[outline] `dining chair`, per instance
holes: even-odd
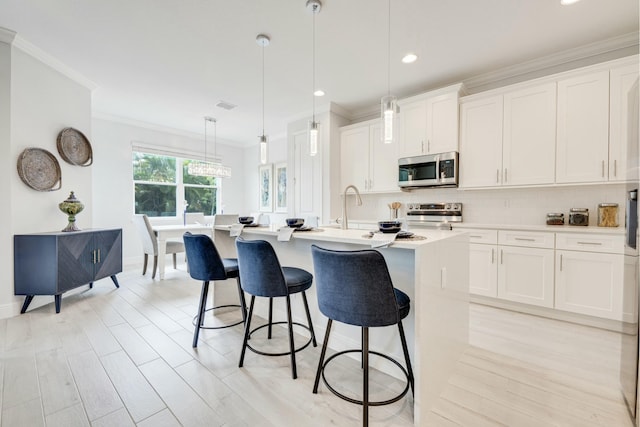
[[[148,262],[148,256],[152,255],[154,258],[152,274],[152,279],[155,279],[157,269],[158,255],[158,250],[157,237],[146,214],[140,214],[138,215],[134,215],[134,222],[138,231],[142,244],[144,254],[143,275],[146,274]],[[177,263],[176,254],[179,253],[185,252],[184,244],[179,241],[168,240],[166,243],[166,254],[172,254],[174,270],[177,268]]]
[[[204,225],[205,223],[205,216],[203,212],[189,212],[185,213],[185,224],[200,224]]]

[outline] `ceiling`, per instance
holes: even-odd
[[[306,0],[4,0],[0,1],[0,26],[15,31],[18,35],[98,85],[93,94],[94,114],[124,118],[200,134],[204,133],[204,115],[218,118],[218,139],[242,145],[255,144],[262,131],[262,49],[254,40],[260,32],[270,36],[271,44],[264,49],[265,71],[264,127],[267,135],[284,135],[287,122],[312,112],[312,15],[305,7]],[[561,6],[558,0],[392,0],[390,91],[400,98],[564,51],[639,31],[638,0],[585,0],[570,6]],[[373,110],[387,90],[387,0],[322,0],[324,6],[316,18],[316,85],[327,93],[315,101],[318,112],[332,102],[351,113]],[[400,58],[410,50],[420,55],[415,64],[402,64]],[[214,106],[221,100],[238,105],[230,112]]]

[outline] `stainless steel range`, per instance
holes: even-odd
[[[441,203],[407,203],[407,222],[409,225],[447,229],[451,229],[451,223],[459,223],[463,221],[462,212],[462,203],[450,202],[445,202]]]

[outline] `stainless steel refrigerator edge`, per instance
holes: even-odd
[[[640,120],[639,83],[637,79],[628,93],[628,107],[629,115],[627,123],[627,159],[628,163],[627,174],[625,217],[626,246],[629,251],[637,256],[638,238],[638,196],[640,169],[640,137],[639,126]],[[640,367],[639,360],[640,349],[638,320],[637,313],[632,334],[622,334],[620,373],[620,381],[622,392],[630,414],[636,426],[640,427],[640,417],[638,413],[639,403],[638,387]],[[635,293],[633,297],[637,299],[636,312],[640,306],[640,263],[636,262],[636,268],[632,271],[625,269],[625,275],[632,275],[635,282]]]

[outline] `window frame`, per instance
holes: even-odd
[[[148,218],[161,219],[179,219],[183,218],[184,210],[183,206],[186,199],[186,188],[204,188],[215,189],[215,198],[214,203],[217,211],[213,215],[220,213],[222,186],[222,179],[215,177],[213,185],[185,183],[183,171],[185,161],[189,161],[200,160],[197,158],[189,158],[185,155],[171,154],[164,154],[151,150],[145,150],[140,147],[132,147],[131,156],[131,163],[132,169],[131,173],[133,190],[133,201],[132,205],[134,214],[136,214],[136,195],[135,186],[139,184],[142,185],[162,185],[175,187],[175,205],[176,209],[175,216],[153,216]],[[136,153],[146,155],[167,157],[175,159],[175,182],[163,182],[140,180],[134,180],[134,173],[133,160]],[[213,214],[205,212],[205,216],[209,216]]]

